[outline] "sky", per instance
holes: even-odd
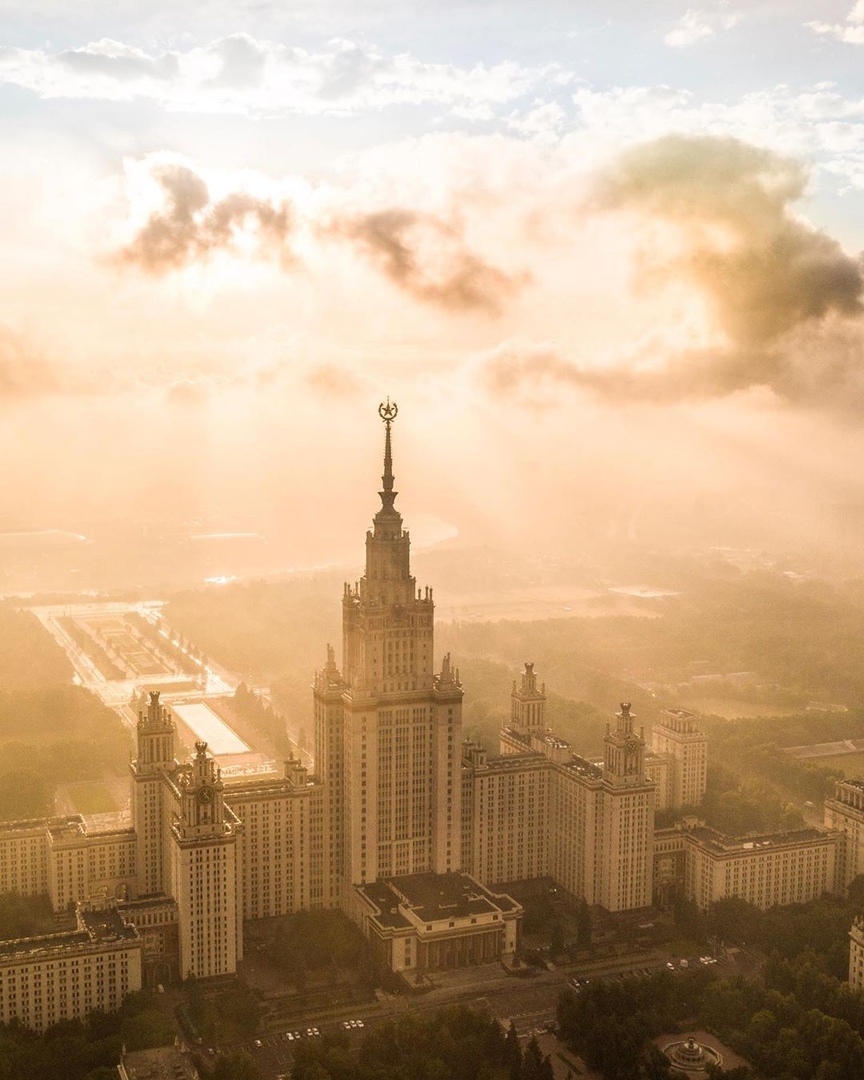
[[[0,454],[0,521],[8,528],[89,526],[94,520],[170,520],[279,535],[287,561],[326,562],[357,543],[375,506],[382,432],[376,405],[389,395],[400,405],[394,444],[401,509],[420,544],[452,537],[567,553],[589,534],[659,544],[765,543],[779,549],[849,543],[849,520],[864,503],[864,356],[864,0],[682,2],[334,0],[304,3],[0,0],[0,206]]]

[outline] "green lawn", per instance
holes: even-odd
[[[100,782],[82,782],[75,784],[69,785],[67,789],[69,797],[73,802],[77,812],[83,814],[95,814],[116,812],[118,808],[115,800],[106,786]]]

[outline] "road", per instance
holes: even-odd
[[[284,1030],[272,1031],[241,1043],[212,1048],[213,1056],[242,1049],[255,1057],[270,1080],[290,1075],[295,1042],[346,1031],[344,1024],[362,1022],[362,1027],[347,1028],[350,1045],[357,1049],[364,1034],[382,1023],[403,1014],[431,1015],[444,1006],[458,1003],[485,1010],[506,1027],[513,1023],[521,1040],[545,1032],[554,1024],[559,993],[575,979],[612,980],[628,976],[641,977],[666,970],[671,958],[658,954],[647,956],[644,952],[582,967],[571,965],[531,976],[514,977],[497,964],[451,972],[432,974],[433,989],[422,995],[391,996],[378,1003],[348,1011],[343,1009],[327,1014],[311,1014],[284,1025]],[[743,971],[733,960],[722,959],[718,964],[717,971],[728,975]],[[305,1033],[314,1026],[321,1036],[310,1036]],[[699,966],[698,956],[689,961],[694,968]],[[679,975],[682,969],[676,964],[675,973]]]

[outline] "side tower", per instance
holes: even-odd
[[[662,712],[661,719],[652,728],[652,748],[655,755],[668,755],[671,763],[670,792],[669,805],[675,809],[685,806],[698,806],[704,797],[707,783],[707,736],[699,729],[697,717],[688,711],[681,709],[669,709]]]
[[[599,902],[612,912],[647,906],[651,904],[653,877],[654,784],[645,776],[645,741],[643,729],[636,732],[630,704],[622,702],[615,729],[607,728],[604,744],[602,832],[596,855],[602,862]]]
[[[520,683],[518,688],[515,679],[511,693],[511,711],[510,728],[520,735],[546,734],[546,720],[545,716],[546,700],[545,683],[538,689],[536,676],[533,662],[526,662],[520,677]]]
[[[237,820],[224,804],[224,786],[215,761],[207,755],[207,742],[197,742],[195,759],[179,780],[180,812],[172,825],[170,837],[174,896],[178,906],[181,974],[202,977],[231,974],[242,955],[241,905],[238,897]]]
[[[132,823],[136,834],[137,858],[138,896],[144,896],[164,892],[166,888],[165,848],[164,842],[166,811],[164,800],[163,774],[175,768],[175,726],[167,709],[161,706],[159,691],[151,691],[146,713],[140,711],[137,726],[137,756],[130,766],[132,778]]]
[[[367,534],[365,575],[354,586],[346,584],[343,597],[342,773],[343,881],[348,886],[367,883],[383,877],[431,871],[443,873],[460,868],[460,805],[461,685],[447,658],[439,675],[433,675],[433,635],[434,607],[431,589],[418,590],[410,571],[410,539],[396,508],[390,431],[398,409],[389,399],[378,408],[385,425],[384,471],[382,476],[381,505]],[[323,684],[316,699],[325,715],[328,703]],[[338,737],[330,728],[330,754],[337,750]]]

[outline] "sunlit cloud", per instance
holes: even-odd
[[[843,42],[850,44],[864,44],[864,0],[858,0],[849,12],[844,23],[827,23],[823,21],[811,21],[806,24],[809,28],[818,34],[832,36]]]
[[[299,209],[292,198],[275,191],[263,198],[242,187],[215,196],[201,174],[185,161],[161,154],[127,164],[130,197],[136,204],[132,209],[132,234],[113,256],[116,261],[159,275],[206,262],[216,253],[252,260],[276,258],[284,270],[296,270],[302,261],[291,245],[296,241],[299,250],[317,245],[319,257],[331,245],[340,245],[414,299],[454,311],[474,311],[488,315],[498,314],[502,303],[525,283],[528,275],[507,273],[470,248],[455,210],[446,218],[428,209],[382,203],[379,190],[377,207],[362,206],[350,191],[307,190]],[[249,182],[249,176],[236,178],[240,184]],[[148,208],[142,217],[141,202]]]
[[[528,66],[509,61],[463,67],[451,64],[426,62],[407,53],[387,55],[371,45],[338,38],[317,51],[255,38],[240,32],[191,49],[152,53],[107,38],[61,52],[7,47],[0,49],[0,82],[20,86],[47,98],[67,97],[124,102],[151,100],[170,110],[268,116],[283,114],[318,115],[348,115],[402,105],[430,104],[465,114],[483,115],[550,84],[560,85],[571,78],[558,64]]]
[[[688,48],[721,32],[729,30],[736,26],[741,20],[741,14],[722,9],[712,10],[688,9],[675,27],[665,35],[664,40],[667,45],[678,48]]]
[[[643,239],[636,249],[636,286],[653,293],[689,285],[705,301],[705,318],[686,328],[660,325],[641,339],[590,361],[570,355],[555,343],[505,342],[474,362],[482,382],[493,393],[531,406],[552,404],[556,387],[579,388],[612,399],[661,403],[686,399],[722,397],[762,387],[788,403],[861,415],[864,405],[864,264],[843,251],[837,241],[798,218],[790,208],[804,190],[806,175],[799,163],[731,139],[670,136],[627,150],[597,175],[586,212],[624,216],[628,228]]]

